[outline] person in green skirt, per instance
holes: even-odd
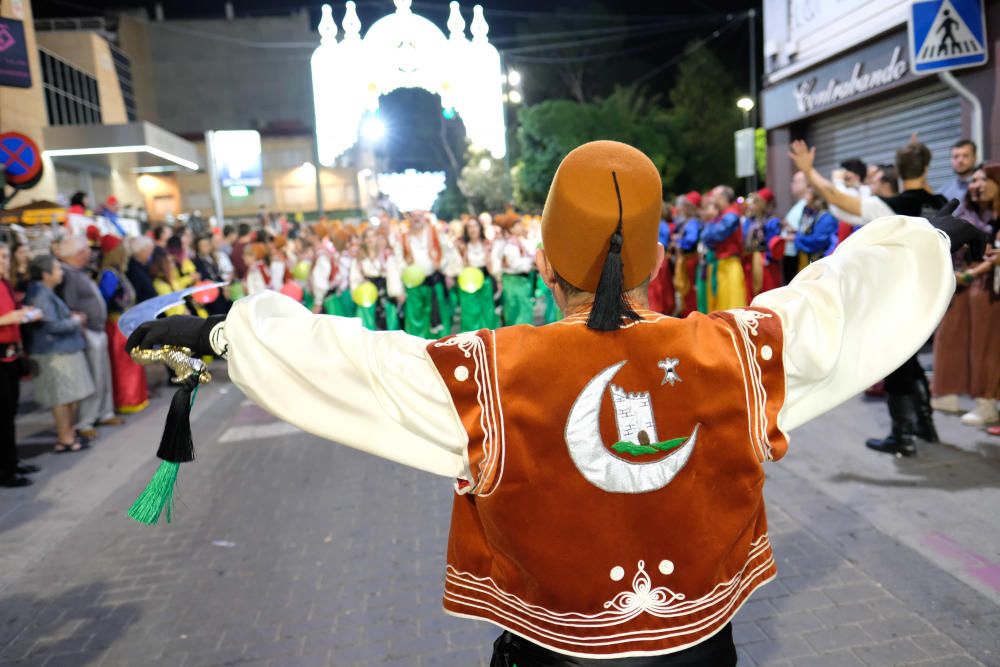
[[[402,252],[407,274],[424,278],[410,283],[405,276],[403,281],[407,284],[404,323],[404,328],[407,333],[429,339],[452,334],[454,309],[448,296],[448,285],[443,270],[445,259],[444,252],[447,248],[435,223],[431,221],[428,214],[420,211],[410,213],[408,230],[402,235]]]
[[[495,250],[498,260],[499,271],[502,275],[502,313],[504,327],[519,324],[533,324],[534,290],[535,248],[531,248],[526,238],[526,231],[519,215],[508,209],[506,213],[496,216],[493,222],[503,230],[503,237]]]
[[[371,303],[358,303],[356,311],[366,329],[383,331],[399,329],[398,309],[404,298],[404,292],[400,277],[401,272],[397,259],[390,250],[386,238],[373,227],[369,227],[363,233],[360,247],[351,267],[350,287],[353,294],[365,281],[374,284],[377,290],[377,295]]]
[[[461,254],[463,270],[473,268],[481,271],[484,278],[481,286],[474,292],[466,291],[461,273],[458,282],[458,302],[460,314],[460,326],[462,332],[497,328],[498,320],[494,303],[494,280],[490,270],[492,244],[484,237],[482,224],[477,219],[469,217],[464,223],[463,235],[458,242],[458,250]]]

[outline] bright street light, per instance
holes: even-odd
[[[361,134],[367,141],[376,142],[384,138],[386,131],[385,123],[381,119],[376,116],[370,116],[362,123]]]
[[[516,90],[511,90],[508,97],[511,103],[516,104],[520,104],[523,98],[520,92]]]
[[[485,157],[480,160],[479,166],[482,171],[489,171],[492,167],[492,159]]]
[[[736,106],[743,111],[747,113],[754,108],[755,104],[751,98],[747,97],[743,97],[736,101]]]
[[[521,81],[521,76],[518,70],[510,69],[507,75],[507,80],[511,86],[518,86]]]

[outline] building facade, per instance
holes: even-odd
[[[817,148],[816,167],[826,175],[844,159],[858,157],[870,164],[892,164],[895,150],[909,141],[913,133],[933,151],[928,181],[937,188],[951,177],[949,150],[958,139],[970,138],[978,142],[979,160],[1000,155],[1000,85],[996,63],[1000,55],[1000,3],[985,2],[988,64],[941,74],[919,75],[913,67],[908,34],[911,0],[764,0],[764,87],[761,95],[762,123],[768,134],[768,183],[773,184],[780,210],[792,205],[788,188],[793,168],[787,157],[790,142],[801,137]]]
[[[154,223],[195,211],[208,218],[215,210],[204,134],[211,130],[257,130],[261,136],[262,183],[244,193],[221,190],[222,211],[227,218],[255,215],[261,208],[311,217],[322,215],[355,216],[375,194],[370,187],[375,161],[372,152],[361,147],[347,153],[332,167],[317,166],[309,58],[319,39],[305,11],[282,16],[189,21],[154,20],[141,11],[109,18],[33,20],[30,3],[0,0],[0,18],[15,20],[23,26],[31,76],[30,88],[0,86],[0,131],[20,131],[35,140],[44,153],[45,175],[36,187],[18,193],[6,206],[13,207],[43,199],[65,204],[76,191],[86,192],[94,209],[112,195],[123,204],[144,208]]]

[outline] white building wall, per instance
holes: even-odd
[[[833,57],[885,32],[906,24],[912,0],[763,0],[764,55],[765,83],[772,84],[791,76],[824,60]]]

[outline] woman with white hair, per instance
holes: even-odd
[[[82,315],[71,312],[68,306],[53,291],[63,280],[63,266],[51,255],[46,254],[33,258],[30,263],[31,281],[24,302],[42,311],[41,320],[26,327],[28,352],[39,370],[34,375],[34,399],[41,407],[52,409],[56,425],[57,435],[56,453],[81,450],[87,447],[76,436],[73,426],[75,413],[78,402],[92,394],[95,390],[85,355],[86,343],[81,330],[84,320]]]
[[[153,252],[154,246],[153,240],[144,236],[139,237],[130,237],[126,241],[129,258],[127,265],[126,274],[135,291],[135,302],[141,302],[157,296],[157,292],[153,284],[152,277],[149,270],[149,262]]]

